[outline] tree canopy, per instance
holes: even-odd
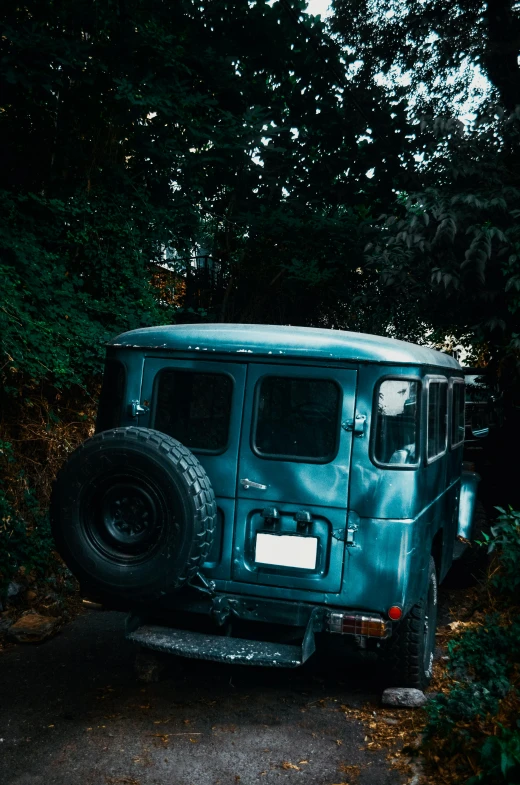
[[[487,358],[506,371],[508,382],[518,377],[520,278],[518,219],[520,215],[520,87],[518,55],[520,51],[520,6],[511,0],[457,2],[441,0],[352,3],[348,0],[334,0],[331,27],[344,46],[358,54],[357,72],[367,81],[384,82],[392,102],[406,101],[410,144],[415,148],[417,181],[411,187],[403,183],[397,188],[394,204],[379,222],[367,250],[366,262],[378,268],[381,284],[405,305],[413,330],[397,323],[397,330],[417,340],[426,324],[438,340],[449,334],[484,352]]]
[[[2,78],[0,220],[2,371],[7,388],[44,381],[59,386],[82,384],[100,368],[104,341],[118,331],[155,322],[200,319],[306,324],[369,330],[419,340],[451,334],[500,357],[516,357],[520,276],[518,239],[518,61],[520,11],[513,1],[456,3],[439,0],[334,1],[329,21],[306,14],[304,0],[216,0],[67,2],[6,0],[2,5],[1,74]],[[486,77],[473,122],[461,123],[459,116],[477,68]]]

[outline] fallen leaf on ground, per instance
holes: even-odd
[[[285,761],[286,762],[282,762],[281,767],[285,770],[300,770],[299,766],[296,765],[292,763]]]
[[[342,773],[348,774],[352,781],[358,778],[360,774],[360,766],[356,765],[346,764],[340,764],[337,769]]]
[[[107,785],[140,785],[140,781],[136,779],[129,777],[105,777],[105,782],[106,780]]]

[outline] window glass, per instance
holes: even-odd
[[[159,375],[156,396],[154,428],[174,437],[190,449],[217,452],[222,450],[227,446],[233,385],[232,378],[223,374],[194,372],[175,369],[165,369]]]
[[[482,429],[489,428],[492,421],[492,409],[489,405],[493,398],[493,390],[490,384],[490,379],[485,375],[467,374],[465,377],[465,388],[466,410],[465,414],[466,422],[469,431],[468,436],[472,436]]]
[[[120,426],[121,418],[125,384],[125,368],[121,362],[113,360],[107,360],[105,364],[96,424],[96,433]]]
[[[451,444],[454,446],[464,442],[465,426],[464,408],[465,390],[465,385],[460,382],[454,382],[452,390],[452,423]]]
[[[254,447],[259,454],[269,456],[283,456],[289,459],[305,459],[318,462],[327,462],[335,456],[337,449],[337,437],[339,426],[340,392],[336,382],[322,379],[307,379],[291,377],[266,377],[261,380],[257,402],[257,415]]]
[[[418,433],[418,414],[419,382],[403,380],[385,380],[380,384],[376,401],[374,457],[379,462],[384,464],[401,465],[417,464],[419,458],[417,441]]]
[[[428,459],[432,459],[443,453],[446,448],[447,422],[447,395],[448,385],[444,382],[438,382],[432,381],[429,386],[428,399],[428,428],[427,451]]]

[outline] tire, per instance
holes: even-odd
[[[384,655],[386,663],[386,674],[390,686],[411,687],[424,690],[431,681],[437,620],[437,607],[438,593],[436,569],[434,560],[430,556],[427,586],[419,602],[413,606],[404,619],[394,625],[391,637],[388,641]]]
[[[124,608],[145,604],[178,589],[188,582],[207,558],[215,529],[216,505],[214,493],[207,474],[195,456],[177,440],[160,432],[144,428],[126,427],[101,432],[89,439],[73,453],[58,474],[51,497],[51,525],[58,551],[85,591],[111,607]]]

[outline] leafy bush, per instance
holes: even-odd
[[[14,507],[12,501],[8,497],[4,489],[0,486],[0,597],[4,594],[9,582],[22,567],[28,573],[33,572],[40,576],[45,576],[50,564],[54,545],[51,534],[48,516],[41,511],[32,491],[26,491],[25,504],[32,509],[33,522],[29,523],[21,517]]]
[[[450,686],[446,694],[442,693],[430,702],[425,750],[427,757],[453,764],[450,769],[455,781],[464,782],[468,785],[509,783],[513,785],[520,783],[520,668],[520,620],[517,607],[520,578],[520,512],[497,508],[500,514],[488,535],[484,535],[488,550],[493,556],[486,587],[491,612],[483,619],[471,623],[462,635],[448,644]],[[474,774],[468,779],[469,770]]]
[[[491,530],[491,535],[483,534],[488,546],[488,552],[491,553],[498,549],[498,560],[501,568],[491,577],[491,583],[500,591],[506,594],[514,595],[520,587],[520,511],[515,511],[511,509],[507,512],[501,508],[496,507],[500,514]]]
[[[0,441],[0,598],[4,595],[7,585],[21,570],[28,575],[33,573],[35,581],[43,578],[51,583],[62,568],[53,555],[53,544],[47,510],[53,480],[60,466],[72,450],[89,436],[93,427],[95,401],[99,388],[99,380],[91,379],[88,385],[93,396],[88,398],[80,388],[67,393],[36,387],[22,395],[0,394],[0,418],[2,430]]]

